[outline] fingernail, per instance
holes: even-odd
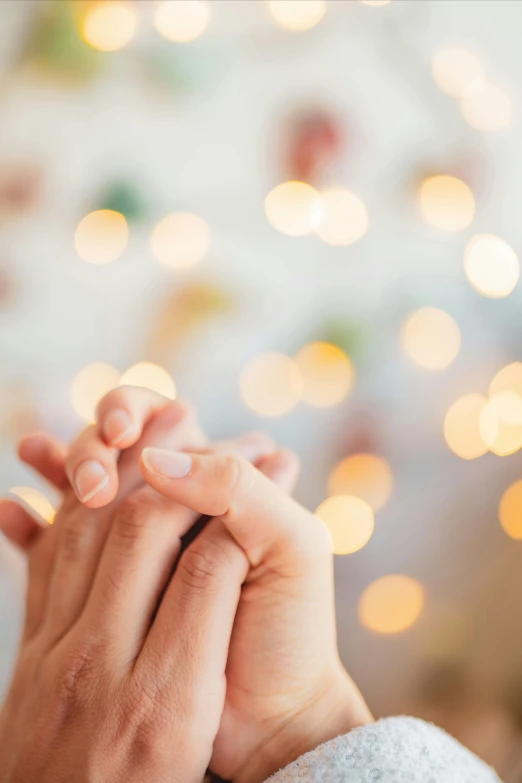
[[[171,478],[182,478],[188,475],[192,466],[192,459],[187,453],[169,451],[164,449],[154,448],[145,448],[142,453],[143,461],[147,470],[156,475]]]
[[[77,469],[74,476],[74,484],[76,492],[80,500],[84,503],[90,500],[99,492],[106,487],[109,481],[109,476],[106,470],[101,463],[95,460],[88,460],[80,465]]]
[[[132,428],[132,421],[128,413],[122,409],[114,409],[107,414],[103,420],[102,425],[102,433],[109,444],[116,445],[123,441]]]

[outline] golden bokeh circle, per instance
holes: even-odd
[[[303,391],[303,378],[298,365],[293,359],[283,354],[275,352],[262,354],[254,358],[246,365],[241,374],[240,381],[240,390],[242,398],[246,405],[257,414],[267,417],[277,417],[288,413],[296,407],[302,399]]]
[[[418,619],[422,612],[424,604],[424,591],[422,585],[416,580],[406,575],[392,574],[376,580],[365,589],[360,599],[358,608],[360,621],[367,628],[377,633],[386,634],[393,634],[403,632],[412,626]]]
[[[461,339],[460,330],[455,320],[445,311],[432,307],[423,307],[410,315],[404,324],[402,334],[404,350],[416,364],[428,370],[443,370],[452,363],[460,351]]]
[[[288,0],[268,0],[267,7],[270,14],[276,23],[284,29],[295,32],[302,32],[313,28],[322,20],[326,13],[327,7],[325,0],[293,0],[289,3]]]
[[[419,192],[420,209],[427,222],[441,230],[451,232],[462,231],[472,223],[475,213],[475,200],[472,192],[468,185],[456,177],[447,175],[437,175],[429,177],[422,182]]]
[[[95,362],[86,366],[77,373],[71,384],[71,403],[76,413],[87,422],[95,422],[96,407],[102,397],[118,385],[120,378],[120,372],[112,366],[102,362]]]
[[[479,234],[472,238],[465,249],[464,258],[464,267],[466,275],[473,288],[482,295],[491,298],[497,299],[506,297],[512,292],[518,281],[520,274],[520,265],[517,255],[507,242],[497,236],[489,234]]]
[[[383,458],[377,455],[369,453],[358,453],[349,456],[339,462],[332,471],[328,480],[328,491],[330,495],[351,495],[366,501],[374,511],[380,510],[387,502],[393,489],[393,474],[389,463]]]
[[[160,0],[154,18],[154,24],[158,32],[169,41],[177,43],[189,43],[201,36],[208,26],[210,19],[210,5],[200,0]]]
[[[499,517],[501,525],[507,535],[516,540],[522,540],[522,481],[517,481],[506,490],[501,499],[499,507]]]
[[[113,52],[124,48],[132,39],[136,32],[138,21],[134,8],[128,3],[117,0],[97,0],[88,4],[81,22],[81,31],[83,39],[92,47],[104,52]]]
[[[327,528],[332,540],[332,549],[335,555],[353,554],[363,548],[371,538],[374,528],[374,515],[370,505],[360,498],[349,495],[336,495],[328,498],[320,504],[315,513]]]
[[[177,391],[173,378],[166,369],[152,362],[143,361],[135,364],[125,371],[125,373],[120,377],[119,386],[130,385],[149,389],[158,393],[169,399],[175,399]]]
[[[458,456],[467,460],[478,458],[488,451],[488,447],[482,436],[480,423],[482,414],[488,402],[487,398],[477,393],[471,393],[460,398],[451,406],[446,415],[444,423],[444,434],[447,445]]]
[[[205,220],[196,214],[189,212],[175,212],[167,215],[156,224],[152,233],[150,243],[151,251],[158,261],[168,268],[177,269],[184,269],[192,267],[201,262],[209,250],[211,243],[211,230]]]
[[[318,191],[306,183],[295,181],[288,181],[282,183],[271,190],[265,200],[264,206],[267,219],[275,229],[286,235],[294,237],[301,237],[311,234],[320,224],[324,214],[324,206],[323,201]]]
[[[360,240],[368,230],[369,224],[369,218],[368,211],[363,201],[353,192],[344,188],[334,188],[320,192],[325,212],[315,233],[326,243],[335,246],[348,246]]]
[[[116,260],[123,252],[128,243],[129,233],[127,221],[121,213],[111,210],[97,210],[85,216],[79,223],[75,233],[75,245],[78,255],[82,260],[96,265],[108,263]]]
[[[355,372],[351,360],[340,348],[327,342],[315,341],[302,347],[295,357],[303,379],[303,401],[317,407],[330,407],[339,404],[349,393],[354,386]]]
[[[33,487],[21,486],[14,486],[9,490],[9,494],[13,495],[23,501],[26,506],[37,514],[37,516],[51,524],[55,519],[56,511],[49,499],[41,492]]]

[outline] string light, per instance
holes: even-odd
[[[208,26],[210,19],[210,8],[208,4],[197,0],[163,0],[159,4],[154,19],[154,24],[159,33],[170,41],[178,43],[186,43],[194,40],[201,36]]]
[[[75,246],[79,257],[83,260],[93,264],[105,264],[116,260],[123,252],[128,242],[129,231],[126,219],[121,213],[110,210],[98,210],[87,215],[80,222],[75,233]]]
[[[324,214],[324,204],[322,198],[315,188],[305,183],[297,181],[289,181],[276,186],[268,195],[265,200],[265,213],[271,225],[283,234],[294,237],[305,236],[312,233],[320,224]]]
[[[501,499],[499,507],[499,517],[501,525],[507,535],[514,539],[518,540],[522,540],[522,481],[517,481],[506,490]]]
[[[371,538],[374,528],[374,516],[371,507],[362,499],[348,495],[338,495],[326,499],[320,504],[315,513],[327,527],[332,539],[332,549],[335,555],[343,555],[355,553],[364,547]]]
[[[294,409],[302,399],[303,389],[303,380],[299,367],[295,361],[286,355],[278,353],[265,353],[251,360],[244,369],[240,378],[240,389],[242,397],[246,405],[259,415],[267,417],[276,417],[284,415]]]
[[[76,413],[88,422],[94,422],[96,407],[103,396],[118,385],[120,378],[120,373],[110,365],[101,362],[97,362],[88,365],[79,371],[72,381],[71,390],[71,402]]]
[[[150,244],[153,255],[164,265],[170,268],[179,269],[189,268],[201,262],[209,250],[211,242],[211,231],[205,220],[197,215],[189,212],[170,213],[157,223],[152,232]]]
[[[484,81],[484,71],[478,56],[464,47],[448,47],[436,53],[432,62],[432,73],[437,86],[444,92],[453,97],[460,98],[471,95],[479,89]]]
[[[505,405],[503,405],[499,395],[488,402],[482,411],[479,422],[479,428],[482,439],[491,452],[499,456],[506,456],[517,452],[522,446],[522,425],[515,426],[509,423],[501,416],[499,411],[505,411]]]
[[[444,434],[448,447],[458,456],[467,460],[478,458],[488,451],[488,447],[482,436],[480,424],[482,413],[488,401],[483,395],[473,393],[464,396],[457,400],[450,408],[446,415],[444,423]]]
[[[341,402],[353,388],[355,375],[352,363],[348,356],[337,346],[324,342],[317,341],[304,346],[295,356],[295,360],[301,372],[304,384],[302,398],[305,402],[318,407],[331,407]]]
[[[506,92],[496,85],[486,83],[478,90],[462,99],[460,106],[462,116],[471,126],[477,130],[488,133],[497,133],[507,130],[513,123],[513,108],[511,99]]]
[[[393,488],[393,473],[387,461],[379,456],[368,453],[357,453],[349,456],[338,463],[331,473],[328,480],[328,491],[330,495],[352,495],[365,501],[375,511],[379,510],[387,503]]]
[[[464,268],[468,279],[474,289],[484,296],[497,299],[506,297],[512,292],[518,281],[520,273],[520,267],[518,258],[514,251],[507,242],[497,236],[488,234],[482,234],[474,236],[466,247],[464,258]]]
[[[371,583],[364,591],[359,602],[359,617],[362,624],[372,631],[383,634],[393,634],[402,632],[411,627],[418,619],[422,612],[424,604],[424,591],[421,584],[416,580],[405,575],[396,574],[385,576]]]
[[[442,370],[451,364],[459,353],[461,342],[461,336],[459,328],[454,319],[445,311],[431,307],[424,307],[411,314],[404,324],[402,334],[404,349],[413,361],[425,369],[432,370]]]
[[[367,208],[360,198],[349,190],[342,188],[337,188],[323,191],[321,195],[323,203],[324,214],[316,232],[321,239],[328,244],[335,246],[346,246],[357,242],[368,230],[369,220]]]
[[[471,189],[461,180],[455,177],[446,175],[438,175],[427,178],[421,185],[419,195],[421,210],[425,219],[438,229],[451,232],[460,231],[468,227],[473,220],[475,212],[475,200]]]
[[[90,3],[83,17],[81,29],[83,39],[94,48],[106,52],[112,52],[124,48],[133,38],[137,28],[137,17],[133,8],[121,0],[108,0]]]
[[[176,387],[173,379],[168,371],[162,367],[152,362],[139,362],[128,369],[122,376],[119,383],[120,386],[126,385],[142,387],[155,391],[160,394],[169,399],[175,399],[176,395]]]
[[[522,397],[522,362],[514,362],[501,369],[494,377],[490,385],[489,392],[491,397],[507,392],[511,392]]]
[[[21,486],[15,486],[10,489],[9,493],[19,498],[42,519],[51,524],[54,520],[56,513],[55,509],[47,497],[41,492],[31,487]]]
[[[267,5],[269,12],[278,25],[288,30],[296,32],[302,32],[310,29],[316,26],[324,17],[327,9],[325,0],[292,0],[292,3],[287,0],[268,0]]]

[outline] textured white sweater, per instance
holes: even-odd
[[[443,731],[420,720],[408,717],[395,717],[380,720],[374,724],[355,729],[348,734],[327,742],[270,777],[266,783],[499,783],[499,778],[492,769]]]

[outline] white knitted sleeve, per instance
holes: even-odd
[[[499,779],[493,770],[441,729],[417,719],[406,717],[393,717],[359,728],[326,743],[306,754],[271,777],[265,783],[499,783]]]

